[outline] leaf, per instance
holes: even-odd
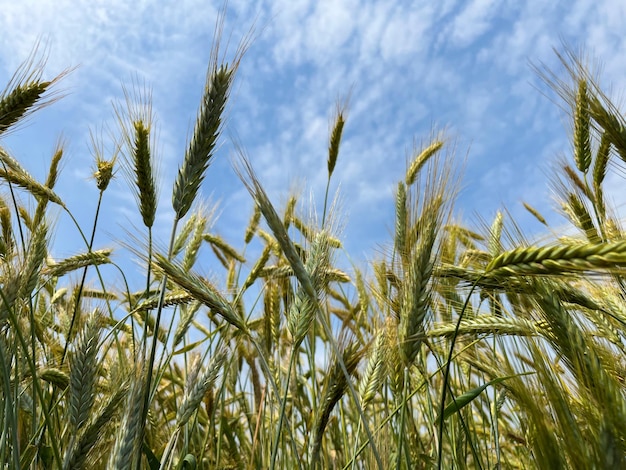
[[[206,341],[206,339],[202,339],[202,340],[189,344],[173,352],[172,355],[179,355],[194,349],[195,348]]]
[[[195,470],[197,467],[197,462],[195,456],[192,454],[187,454],[182,461],[182,467],[181,465],[182,470]]]
[[[443,418],[446,419],[466,406],[479,396],[487,387],[498,384],[506,380],[516,377],[532,374],[535,372],[528,372],[526,373],[518,374],[504,377],[500,377],[492,380],[463,394],[452,401],[443,411]],[[436,421],[440,421],[439,416]]]
[[[161,464],[159,460],[147,444],[145,440],[142,443],[142,449],[145,456],[148,462],[150,470],[159,470]]]

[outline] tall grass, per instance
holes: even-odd
[[[626,466],[626,283],[626,240],[608,201],[604,180],[612,166],[626,163],[626,121],[574,55],[563,55],[566,77],[542,73],[572,112],[572,156],[552,178],[561,206],[576,233],[549,228],[551,242],[529,242],[506,213],[498,213],[490,227],[471,229],[455,218],[454,203],[461,175],[443,134],[417,149],[388,207],[395,212],[394,232],[385,255],[347,269],[335,261],[344,249],[326,191],[321,223],[302,215],[294,195],[282,210],[272,203],[252,168],[253,157],[241,159],[237,169],[256,207],[239,240],[225,240],[211,229],[212,209],[198,202],[199,189],[218,146],[229,95],[246,43],[230,63],[222,62],[215,46],[194,130],[172,188],[173,227],[167,248],[153,241],[158,191],[156,146],[149,92],[139,87],[125,93],[125,103],[115,108],[120,124],[118,154],[106,157],[96,142],[95,183],[99,191],[98,207],[106,202],[106,191],[120,161],[135,195],[143,226],[131,251],[146,262],[145,276],[138,291],[113,289],[121,283],[98,273],[115,252],[129,249],[122,240],[113,250],[94,247],[98,210],[89,231],[76,225],[77,253],[65,259],[53,259],[51,202],[72,216],[55,184],[64,148],[55,149],[46,182],[37,182],[8,151],[0,146],[0,177],[4,183],[0,203],[0,463],[9,468],[303,468],[621,468]],[[61,77],[43,81],[42,64],[30,58],[0,96],[0,139],[55,95],[50,89]],[[329,134],[328,182],[341,161],[339,151],[348,116],[346,102],[339,106]],[[196,266],[201,250],[213,255],[224,279],[208,278]],[[84,284],[88,269],[99,275],[97,289]],[[547,221],[534,207],[524,205],[544,225]]]

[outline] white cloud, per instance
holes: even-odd
[[[501,3],[494,0],[473,0],[455,17],[451,27],[452,30],[450,39],[453,44],[462,47],[466,47],[470,45],[479,37],[484,34],[490,27],[494,17],[501,8]]]
[[[336,102],[352,89],[352,98],[334,183],[341,185],[356,225],[362,215],[387,214],[395,183],[404,173],[405,153],[414,139],[429,135],[433,123],[448,125],[461,142],[472,142],[468,168],[478,174],[490,174],[497,183],[475,190],[494,204],[512,197],[517,184],[534,189],[529,183],[533,165],[547,157],[536,146],[559,141],[551,149],[568,148],[565,133],[552,104],[528,85],[535,79],[527,61],[555,63],[552,46],[560,47],[560,35],[571,41],[585,42],[605,63],[606,76],[619,90],[624,87],[626,40],[619,32],[626,30],[626,5],[618,0],[557,2],[495,2],[491,0],[427,2],[380,0],[268,0],[251,5],[246,0],[231,0],[225,28],[233,49],[256,20],[259,35],[243,61],[228,127],[242,142],[272,195],[285,194],[292,178],[307,179],[307,185],[321,198],[325,182],[328,123]],[[202,89],[217,9],[203,0],[153,1],[28,0],[5,3],[0,11],[0,78],[7,79],[38,37],[50,38],[50,74],[73,65],[81,65],[65,82],[71,93],[60,106],[71,139],[75,165],[90,166],[86,136],[87,128],[111,119],[111,99],[121,96],[121,85],[136,72],[152,86],[160,129],[165,179],[162,192],[164,208],[169,204],[171,183],[180,161]],[[224,207],[238,207],[231,217],[225,209],[224,220],[247,219],[241,204],[248,200],[225,160],[231,148],[227,138],[218,160],[208,171],[206,190],[225,200]],[[133,201],[126,197],[120,203],[127,212]],[[385,228],[371,237],[386,238]],[[62,126],[58,116],[48,127]],[[520,163],[519,154],[532,161]]]

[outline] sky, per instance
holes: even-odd
[[[570,155],[569,123],[531,66],[542,64],[559,71],[556,50],[584,48],[589,56],[602,64],[601,82],[619,94],[626,90],[626,3],[620,0],[522,1],[283,0],[267,1],[230,0],[226,9],[224,39],[226,58],[232,58],[237,45],[254,29],[254,37],[237,73],[221,145],[202,185],[202,200],[220,204],[212,230],[239,248],[252,207],[250,197],[233,170],[237,144],[243,148],[275,205],[282,208],[291,191],[297,191],[321,213],[327,175],[326,162],[330,122],[338,102],[350,96],[347,123],[330,192],[338,194],[344,243],[354,262],[376,259],[390,242],[393,229],[394,191],[414,150],[443,128],[464,170],[456,211],[469,226],[481,219],[490,222],[498,210],[508,209],[529,234],[541,228],[522,207],[524,201],[541,210],[552,222],[563,223],[551,210],[550,174],[560,155]],[[27,124],[0,141],[33,174],[43,181],[53,151],[60,137],[66,144],[66,157],[57,191],[87,231],[93,220],[98,194],[94,181],[90,133],[115,128],[113,104],[123,99],[122,86],[135,80],[150,85],[157,122],[161,178],[156,237],[165,246],[172,222],[171,188],[193,126],[211,52],[214,29],[221,2],[201,0],[54,0],[0,0],[0,81],[4,86],[38,41],[48,49],[44,78],[74,68],[57,86],[64,99],[38,112]],[[141,221],[131,192],[120,173],[105,194],[95,248],[108,247]],[[67,218],[58,214],[55,256],[68,256],[84,250]],[[623,177],[610,175],[617,203]]]

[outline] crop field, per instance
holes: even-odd
[[[385,247],[367,261],[347,256],[339,228],[341,215],[328,188],[341,158],[342,132],[349,119],[349,101],[340,102],[332,117],[328,142],[326,199],[319,217],[294,195],[285,194],[286,205],[270,199],[255,171],[253,156],[240,149],[235,168],[255,207],[239,239],[227,240],[211,231],[212,209],[199,202],[202,183],[221,141],[225,111],[247,45],[245,41],[235,55],[226,62],[215,45],[191,138],[178,166],[173,187],[159,187],[150,93],[141,87],[128,87],[123,106],[116,108],[118,152],[102,153],[95,136],[93,183],[99,190],[98,208],[88,226],[75,225],[77,253],[62,260],[51,257],[56,212],[75,220],[56,183],[65,153],[61,144],[51,156],[46,181],[35,180],[23,167],[24,155],[14,155],[2,146],[2,138],[59,98],[55,91],[64,74],[50,78],[35,54],[21,66],[0,96],[0,458],[2,468],[343,469],[626,469],[626,235],[604,184],[607,173],[626,167],[626,120],[576,54],[562,53],[564,75],[539,71],[571,118],[571,152],[551,174],[557,209],[570,220],[567,227],[550,227],[535,207],[525,207],[546,229],[542,236],[529,239],[505,210],[477,229],[459,219],[454,207],[462,179],[461,166],[444,132],[437,133],[416,152],[403,174],[397,175],[393,230]],[[124,175],[136,196],[137,226],[131,237],[106,250],[93,245],[96,232],[107,229],[98,218],[112,178]],[[171,192],[172,216],[169,242],[153,239],[159,192]],[[124,269],[106,271],[119,251],[142,261],[141,290],[131,290]],[[200,250],[220,267],[210,276],[196,266]],[[338,263],[339,254],[354,264]]]

